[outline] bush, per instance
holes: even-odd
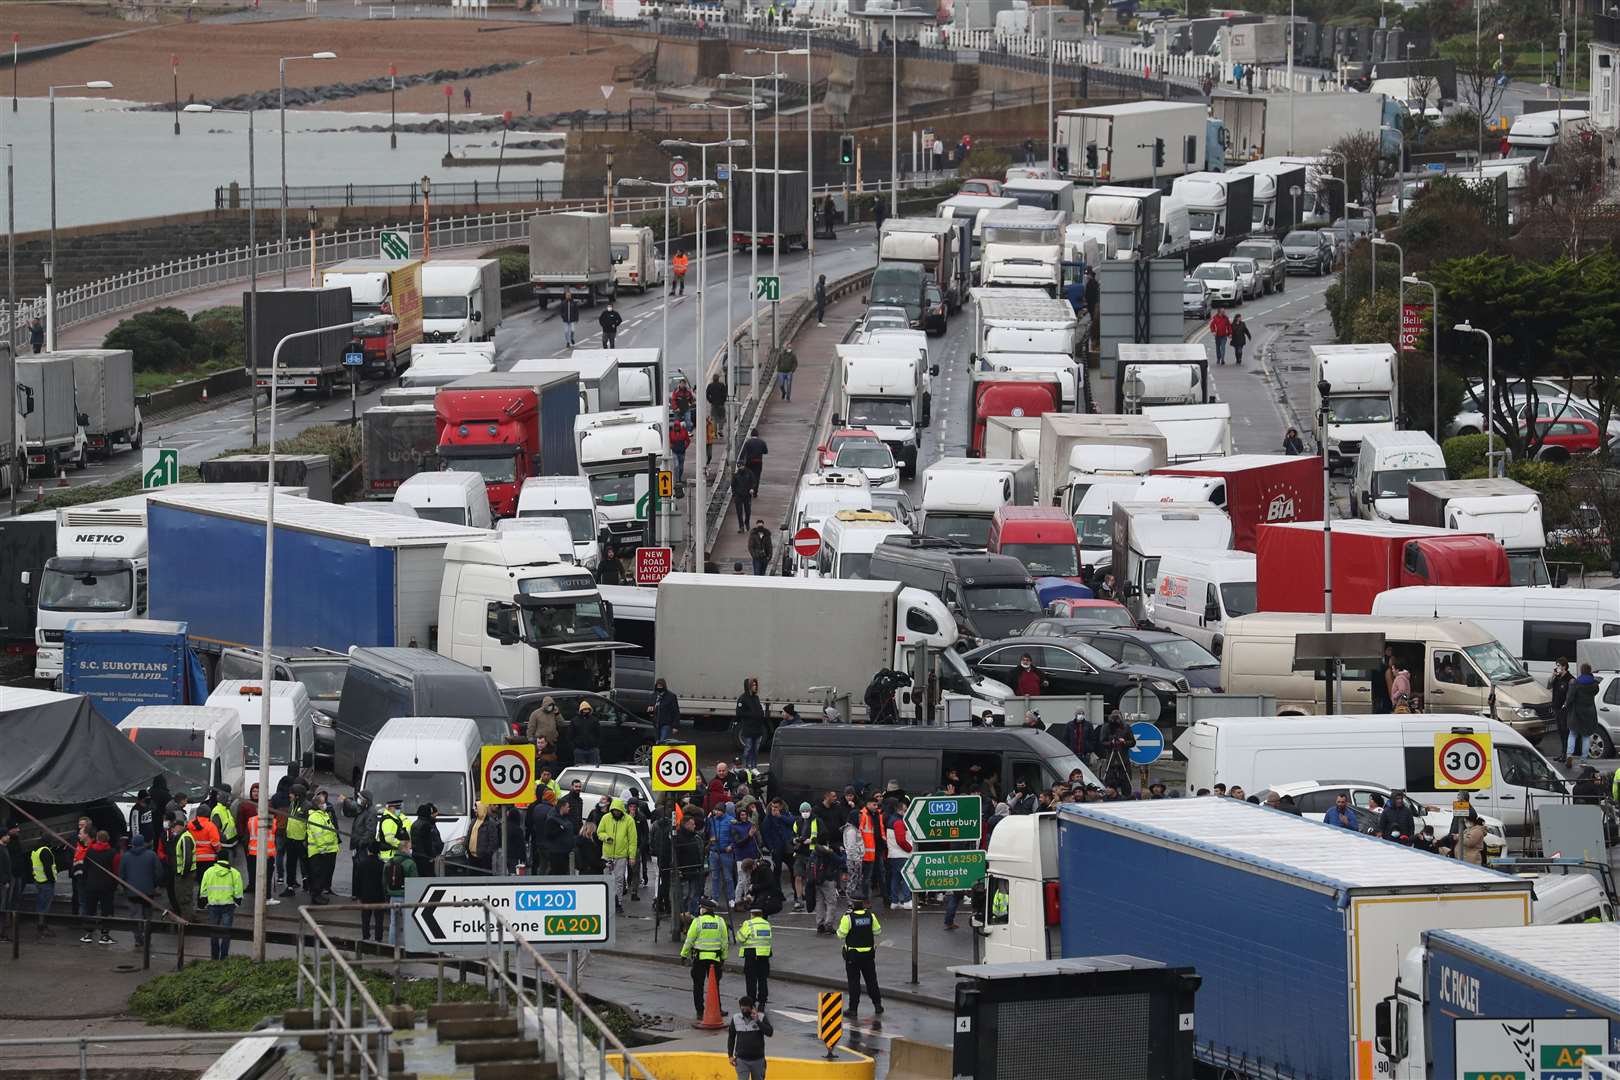
[[[1568,524],[1572,516],[1574,505],[1569,486],[1569,466],[1542,461],[1515,461],[1508,464],[1508,477],[1534,490],[1541,496],[1543,523],[1546,529],[1562,528]]]
[[[103,483],[76,486],[64,489],[46,489],[44,500],[29,505],[28,509],[51,510],[140,494],[143,490],[141,473],[137,470],[120,479]],[[202,478],[199,469],[193,466],[182,465],[179,477],[179,483],[202,483]]]
[[[1011,166],[1012,160],[1006,153],[986,147],[972,149],[962,163],[958,173],[964,178],[978,178],[1001,179],[1005,177],[1007,169]]]
[[[191,321],[197,335],[198,360],[215,361],[228,361],[232,367],[243,363],[245,338],[242,308],[236,305],[211,308],[197,313]]]
[[[494,255],[500,262],[500,281],[503,288],[520,284],[528,281],[530,277],[528,255],[526,250],[518,249],[502,249]]]
[[[1477,471],[1483,476],[1487,449],[1487,436],[1482,434],[1451,437],[1443,442],[1442,449],[1450,476],[1459,479],[1468,478]]]
[[[196,366],[237,364],[241,362],[243,350],[242,316],[240,306],[224,306],[204,310],[191,318],[177,308],[163,307],[135,314],[121,321],[104,339],[103,348],[132,350],[136,372],[167,372],[188,370]]]

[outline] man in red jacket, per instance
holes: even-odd
[[[912,894],[904,879],[903,867],[912,850],[904,819],[908,801],[897,799],[889,806],[885,818],[885,835],[889,872],[889,891],[893,908],[912,909]]]
[[[1209,328],[1214,338],[1218,365],[1224,365],[1226,348],[1231,332],[1231,324],[1224,310],[1216,310],[1209,324]]]
[[[1034,666],[1030,655],[1026,653],[1021,656],[1018,670],[1016,674],[1014,690],[1021,696],[1040,696],[1044,679],[1039,669]]]
[[[728,784],[729,765],[723,761],[716,764],[715,774],[710,780],[704,795],[703,806],[705,814],[711,814],[722,804],[732,800]]]

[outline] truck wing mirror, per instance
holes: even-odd
[[[33,387],[18,385],[17,390],[19,399],[18,404],[18,411],[21,416],[27,416],[33,414],[35,406]]]
[[[478,322],[483,322],[483,313],[480,311],[474,311],[472,314],[472,320]]]
[[[1361,493],[1361,500],[1365,506],[1372,506],[1374,502],[1373,494],[1369,491]]]
[[[929,371],[930,377],[937,377],[940,373],[940,368],[938,364],[935,364],[930,367]]]

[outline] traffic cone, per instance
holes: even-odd
[[[725,1027],[725,1021],[721,1012],[719,997],[717,971],[712,967],[708,971],[704,1014],[702,1019],[694,1022],[694,1027],[705,1030],[718,1030]]]
[[[201,398],[201,403],[207,403],[209,399],[207,385],[205,384],[202,389]]]
[[[64,468],[59,470],[59,475],[57,485],[60,488],[64,488],[69,486],[69,482]]]

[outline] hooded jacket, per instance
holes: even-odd
[[[1596,732],[1598,728],[1597,711],[1595,701],[1599,686],[1595,677],[1587,673],[1582,673],[1572,683],[1569,690],[1569,727],[1584,737]]]
[[[621,799],[613,799],[609,813],[603,816],[597,824],[597,836],[602,846],[602,858],[607,859],[626,859],[634,861],[637,857],[638,839],[635,820],[625,811],[625,802]]]
[[[721,812],[710,815],[707,825],[711,854],[718,853],[728,856],[732,856],[732,827],[735,822],[735,805],[728,801],[722,804]]]
[[[130,848],[123,856],[119,864],[120,875],[131,891],[150,897],[157,891],[161,874],[160,861],[144,835],[137,834],[132,838]]]

